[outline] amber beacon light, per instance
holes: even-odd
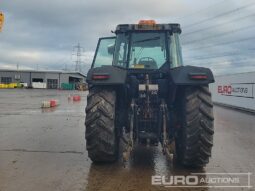
[[[156,21],[154,20],[140,20],[139,23],[139,25],[156,25]]]

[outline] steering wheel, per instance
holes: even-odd
[[[139,59],[138,63],[140,63],[144,65],[146,69],[147,68],[156,69],[158,68],[157,63],[155,59],[150,57],[143,57]]]
[[[143,57],[139,59],[138,63],[143,62],[151,62],[156,63],[155,59],[150,57]]]

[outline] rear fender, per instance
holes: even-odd
[[[210,69],[202,67],[188,66],[183,66],[175,68],[174,68],[170,70],[170,77],[172,81],[173,84],[178,85],[206,85],[214,82],[214,77],[212,72]]]
[[[87,79],[86,80],[89,85],[122,85],[126,83],[127,74],[127,70],[112,66],[102,66],[100,67],[90,69],[87,75]],[[95,76],[98,76],[98,79],[96,79],[97,77]],[[101,80],[100,77],[100,76],[102,76]]]

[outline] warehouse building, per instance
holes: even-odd
[[[26,70],[12,70],[0,69],[0,83],[2,84],[19,83],[25,84],[29,87],[33,87],[36,86],[40,88],[56,89],[61,88],[61,85],[66,84],[76,84],[85,83],[86,77],[86,76],[81,73],[77,72],[58,71],[54,71]]]

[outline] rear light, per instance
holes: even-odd
[[[95,80],[105,80],[110,78],[110,75],[108,74],[93,74],[92,79]]]
[[[189,75],[190,79],[199,80],[205,80],[209,77],[204,73],[190,73]]]

